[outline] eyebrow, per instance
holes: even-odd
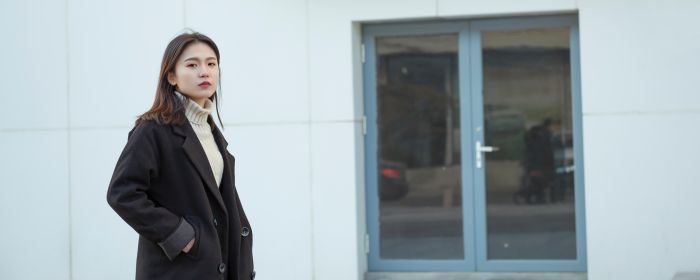
[[[198,61],[198,58],[194,57],[191,57],[184,60],[185,61],[189,61],[191,60]],[[209,57],[204,60],[216,60],[216,58],[214,57]]]

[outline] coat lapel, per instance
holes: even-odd
[[[235,175],[234,171],[235,167],[235,159],[232,154],[230,157],[227,148],[228,144],[223,135],[210,117],[208,121],[211,127],[213,127],[212,133],[218,146],[224,160],[224,169],[221,184],[221,192],[228,204],[228,209],[231,216],[230,222],[227,230],[235,237],[231,238],[233,243],[234,252],[240,252],[241,245],[240,230],[242,226],[242,222],[239,210],[240,205],[239,204],[235,188]],[[233,253],[235,254],[228,257],[238,259],[240,258],[239,253]],[[230,271],[238,271],[237,264],[235,264]]]
[[[202,178],[208,190],[218,203],[225,213],[227,213],[226,207],[219,189],[215,181],[214,175],[208,160],[200,142],[190,124],[187,122],[182,125],[173,125],[173,132],[184,137],[185,140],[182,146],[186,154]]]
[[[227,192],[233,192],[235,187],[235,175],[233,171],[234,169],[234,159],[232,155],[229,159],[229,154],[227,148],[228,144],[223,135],[215,124],[211,118],[209,118],[209,123],[212,128],[213,126],[213,135],[224,161],[224,168],[222,176],[221,185],[221,193],[228,196]],[[237,206],[235,199],[229,201],[233,205],[228,205],[232,212],[237,210]]]

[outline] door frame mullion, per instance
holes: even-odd
[[[463,229],[465,260],[469,265],[468,271],[477,271],[477,259],[476,252],[477,248],[476,239],[476,210],[474,202],[475,198],[474,176],[475,176],[474,160],[475,155],[472,146],[474,136],[473,115],[470,111],[473,106],[472,92],[471,55],[471,33],[470,26],[466,25],[464,29],[460,31],[459,38],[459,71],[458,75],[460,80],[459,92],[460,98],[460,134],[462,177],[461,181],[462,187]]]

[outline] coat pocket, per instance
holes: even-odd
[[[188,253],[182,253],[186,256],[193,259],[198,259],[199,257],[199,251],[201,240],[202,235],[202,231],[201,224],[198,218],[194,216],[184,216],[185,220],[191,224],[195,232],[194,243],[192,247]]]

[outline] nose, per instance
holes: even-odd
[[[200,69],[199,76],[202,77],[209,77],[210,73],[209,72],[210,70],[205,67],[201,67]]]

